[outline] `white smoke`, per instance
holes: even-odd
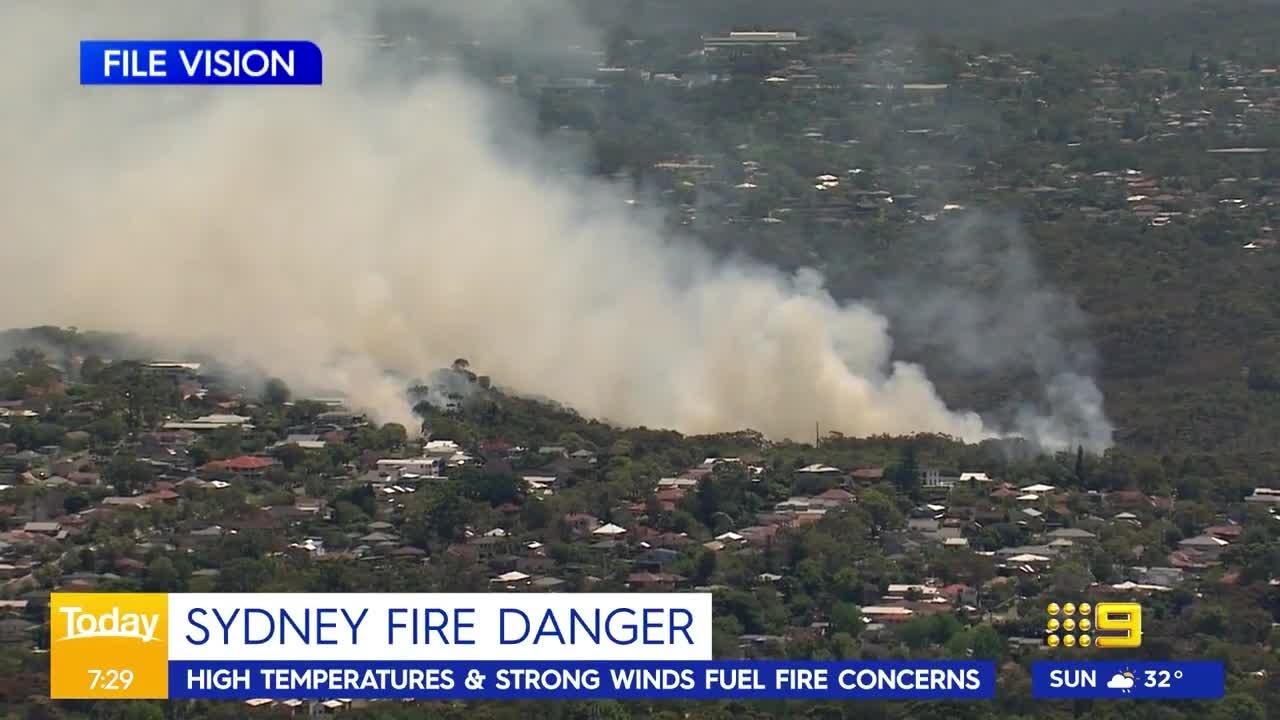
[[[1087,338],[1086,318],[1075,303],[1045,282],[1028,251],[1026,238],[1012,218],[977,211],[947,225],[944,232],[918,239],[909,250],[916,259],[889,279],[876,293],[876,305],[890,317],[902,350],[917,356],[942,357],[948,370],[970,380],[1008,369],[1029,371],[1039,382],[1044,396],[1038,405],[1024,404],[1012,409],[1012,426],[1046,447],[1109,447],[1114,431],[1104,412],[1102,394],[1091,376],[1097,358]]]
[[[114,3],[101,7],[43,0],[0,6],[0,38],[17,59],[0,68],[0,239],[9,271],[0,287],[0,326],[55,323],[130,332],[253,364],[299,388],[335,388],[382,420],[415,425],[404,387],[387,376],[420,377],[462,355],[506,387],[557,399],[590,415],[630,424],[706,433],[750,427],[776,438],[808,438],[815,424],[850,435],[939,431],[971,441],[1000,435],[975,414],[948,409],[920,367],[892,361],[887,319],[863,305],[835,303],[813,272],[790,277],[764,267],[722,263],[664,239],[657,225],[630,211],[615,187],[582,178],[565,177],[510,149],[526,132],[508,103],[455,75],[432,75],[406,86],[372,82],[357,23],[294,5],[255,5],[248,15],[215,3]],[[77,41],[86,38],[236,37],[244,35],[315,40],[326,53],[325,84],[322,88],[84,88],[77,86]],[[1028,417],[1021,424],[1046,443],[1062,445],[1058,417]]]

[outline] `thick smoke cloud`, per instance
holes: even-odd
[[[114,3],[97,10],[81,3],[7,3],[0,10],[0,37],[23,60],[0,69],[0,157],[0,236],[9,273],[0,288],[0,326],[59,323],[160,338],[176,349],[205,349],[282,377],[297,389],[338,389],[383,420],[414,424],[403,385],[388,377],[421,377],[461,355],[504,387],[557,399],[585,413],[623,423],[704,432],[754,428],[776,438],[810,438],[815,423],[848,434],[941,432],[974,441],[1001,434],[974,414],[949,410],[918,366],[894,362],[887,319],[864,305],[835,303],[816,274],[782,275],[768,268],[722,263],[663,237],[657,224],[630,210],[612,186],[551,171],[531,153],[514,154],[525,132],[510,104],[454,75],[433,75],[411,85],[374,82],[349,8],[322,18],[315,5],[188,3]],[[246,35],[315,39],[326,52],[326,85],[321,88],[78,88],[77,40],[90,37],[232,37]],[[1051,444],[1062,444],[1059,417],[1024,416],[1020,428]],[[1097,392],[1086,378],[1073,385],[1054,375],[1056,393]]]
[[[1027,238],[1012,217],[976,212],[946,226],[945,230],[919,240],[911,249],[918,259],[878,287],[875,306],[890,318],[900,349],[911,355],[936,358],[956,376],[974,378],[1009,369],[1031,372],[1044,393],[1038,408],[1026,403],[1012,409],[1012,425],[1047,447],[1108,447],[1114,431],[1104,412],[1102,395],[1091,376],[1098,360],[1088,339],[1086,317],[1071,299],[1046,283],[1028,250]]]

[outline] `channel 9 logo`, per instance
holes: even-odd
[[[1141,646],[1142,624],[1141,607],[1136,603],[1103,602],[1092,606],[1088,602],[1077,605],[1069,602],[1062,605],[1052,601],[1047,607],[1048,619],[1046,625],[1047,636],[1046,641],[1049,646],[1115,648],[1136,648]]]

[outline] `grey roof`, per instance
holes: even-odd
[[[1048,537],[1071,539],[1088,539],[1097,537],[1094,533],[1078,528],[1061,528],[1047,533]]]

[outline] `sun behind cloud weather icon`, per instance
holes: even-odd
[[[1107,688],[1112,689],[1118,689],[1126,694],[1130,693],[1135,684],[1134,675],[1131,671],[1126,671],[1122,673],[1116,673],[1107,683]]]

